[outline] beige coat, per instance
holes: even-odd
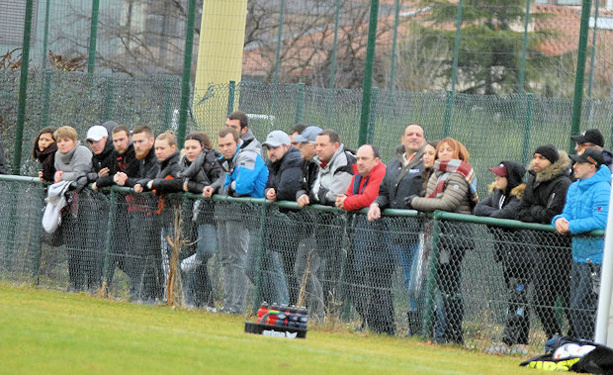
[[[435,189],[438,183],[440,177],[444,172],[438,171],[434,171],[428,181],[426,193],[426,197],[417,197],[412,200],[412,207],[416,210],[426,212],[431,212],[437,210],[466,214],[471,214],[472,210],[469,194],[470,189],[468,183],[461,174],[453,172],[449,177],[446,184],[442,198],[427,198]]]

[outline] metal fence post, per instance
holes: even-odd
[[[194,30],[196,6],[196,0],[189,0],[186,29],[186,33],[184,57],[181,91],[181,104],[179,116],[179,125],[177,131],[178,148],[183,148],[186,131],[190,97],[191,67],[192,63]]]
[[[400,0],[395,0],[394,26],[392,46],[390,68],[389,89],[392,93],[394,89],[395,70],[396,52],[397,48],[398,30],[399,23],[400,5]]]
[[[374,143],[374,139],[376,123],[377,108],[380,90],[376,86],[372,90],[372,94],[371,109],[369,119],[369,124],[367,137],[366,142],[370,144]]]
[[[235,93],[236,87],[236,83],[234,80],[230,80],[232,81],[229,81],[228,92],[227,111],[227,115],[229,115],[234,111]]]
[[[31,242],[33,250],[32,275],[36,285],[40,284],[40,270],[42,254],[42,238],[41,234],[42,228],[36,225],[33,229]],[[37,200],[36,201],[40,202],[44,202],[45,196],[45,190],[42,185],[38,185],[33,189],[37,191],[36,197],[32,198]],[[35,223],[41,223],[43,215],[43,209],[35,209]]]
[[[523,94],[524,90],[525,70],[526,63],[527,47],[528,34],[528,30],[530,19],[530,6],[531,2],[530,0],[526,0],[526,10],[524,20],[524,32],[523,36],[522,45],[521,61],[520,66],[518,92]]]
[[[105,81],[106,83],[105,108],[102,121],[100,122],[104,122],[112,119],[112,116],[114,104],[113,100],[114,84],[113,75],[109,75]]]
[[[20,174],[21,164],[21,158],[26,105],[29,67],[30,44],[31,36],[31,28],[32,24],[34,0],[27,0],[26,4],[24,24],[24,31],[22,47],[22,51],[19,92],[18,106],[16,128],[14,147],[13,163],[12,168],[13,174]]]
[[[530,146],[531,130],[533,122],[534,102],[534,94],[529,93],[524,96],[526,104],[526,116],[524,124],[524,133],[522,147],[522,165],[527,165],[530,157]]]
[[[450,136],[451,130],[451,120],[454,98],[454,90],[449,90],[451,91],[447,91],[445,108],[444,123],[444,127],[443,138]]]
[[[335,85],[335,80],[337,64],[338,39],[339,19],[340,10],[341,6],[341,0],[336,0],[336,5],[334,23],[334,33],[332,53],[331,60],[331,64],[329,81],[328,88],[333,89]]]
[[[365,72],[363,86],[363,91],[360,126],[358,142],[358,146],[365,144],[367,142],[368,130],[368,124],[370,117],[372,79],[374,62],[374,56],[376,44],[376,35],[378,16],[379,4],[379,0],[371,0],[370,17],[369,26],[367,51],[365,65]]]
[[[172,91],[172,79],[170,76],[166,76],[165,83],[165,95],[164,118],[164,129],[170,129],[173,116],[172,100],[173,98]]]
[[[297,86],[297,98],[296,109],[295,124],[301,123],[303,120],[303,114],[305,95],[305,84],[300,82]]]
[[[99,13],[99,0],[92,0],[92,13],[90,29],[90,36],[88,54],[88,73],[93,73],[95,68],[95,60],[97,41],[97,29]]]
[[[110,290],[114,274],[115,265],[111,263],[115,257],[113,253],[115,249],[115,244],[117,240],[115,237],[116,217],[116,212],[118,204],[117,193],[111,188],[109,204],[109,214],[107,224],[107,230],[105,244],[105,255],[103,269],[103,285],[105,285],[105,292],[107,295]]]
[[[571,136],[579,134],[581,121],[583,94],[586,57],[586,51],[588,39],[589,27],[589,21],[591,9],[591,0],[583,0],[582,7],[580,32],[579,39],[577,63],[577,68],[576,72],[572,115]],[[574,153],[574,142],[569,136],[569,154]]]
[[[456,84],[457,78],[458,62],[459,58],[459,48],[461,31],[462,19],[463,0],[459,0],[457,9],[456,18],[456,27],[454,43],[453,61],[452,68],[452,78],[451,76],[452,84],[452,91],[455,91]]]
[[[441,233],[440,223],[440,219],[438,215],[438,211],[435,211],[432,221],[425,224],[426,225],[433,225],[431,244],[430,262],[429,271],[427,276],[425,308],[424,321],[422,333],[424,337],[433,336],[434,319],[436,303],[436,282],[438,263],[440,237]],[[429,239],[424,238],[424,242]],[[426,242],[423,246],[427,246]]]

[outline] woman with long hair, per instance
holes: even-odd
[[[466,214],[471,214],[473,208],[478,202],[475,172],[469,164],[469,154],[464,145],[455,139],[448,137],[440,141],[436,147],[435,160],[432,174],[428,181],[425,197],[411,196],[406,199],[407,207],[420,211],[431,212],[438,210]],[[466,250],[473,247],[470,227],[462,223],[454,222],[453,233],[446,233],[446,228],[441,229],[441,236],[444,240],[439,241],[438,251],[437,274],[436,278],[438,291],[437,306],[434,335],[437,342],[444,342],[463,343],[462,324],[464,311],[461,293],[461,279],[460,268]]]
[[[197,306],[214,307],[214,298],[212,284],[208,274],[208,261],[215,254],[217,246],[217,232],[213,215],[214,205],[208,200],[197,199],[194,204],[192,222],[194,230],[192,232],[196,246],[196,253],[181,262],[181,270],[186,273],[185,294],[187,303]],[[205,186],[209,186],[221,176],[223,171],[218,161],[221,154],[213,149],[209,137],[204,133],[192,133],[187,136],[185,142],[185,154],[181,161],[184,170],[181,174],[183,181],[183,191],[201,195]]]
[[[54,182],[54,175],[56,170],[54,165],[55,155],[58,148],[55,140],[54,133],[56,129],[51,127],[45,127],[39,131],[33,143],[32,157],[40,163],[40,167],[38,171],[38,176],[41,181],[50,182]]]

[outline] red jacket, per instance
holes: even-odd
[[[358,210],[370,206],[378,196],[380,185],[382,182],[386,172],[386,166],[380,161],[371,171],[368,177],[363,177],[357,170],[357,165],[353,164],[354,171],[354,175],[348,188],[346,194],[347,197],[344,202],[345,210],[349,211]],[[356,179],[359,179],[359,186],[356,186]]]

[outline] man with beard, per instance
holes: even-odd
[[[152,214],[157,210],[157,201],[151,193],[146,195],[126,195],[130,217],[130,246],[127,252],[125,262],[126,272],[131,279],[130,291],[133,299],[151,303],[162,296],[162,287],[161,283],[162,275],[161,265],[159,261],[160,228],[156,216]],[[139,193],[143,191],[143,187],[138,182],[144,179],[153,180],[161,169],[154,151],[154,144],[155,140],[153,132],[148,126],[139,126],[133,130],[133,141],[135,156],[138,161],[138,171],[135,176],[129,176],[124,172],[115,173],[114,181],[121,186],[133,187],[135,192]]]

